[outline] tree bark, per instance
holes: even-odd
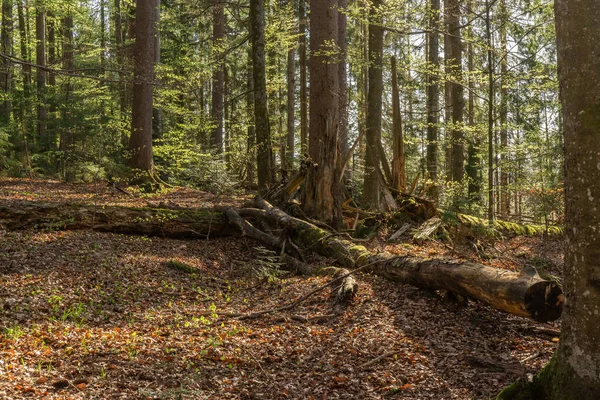
[[[309,222],[292,217],[264,201],[259,201],[258,205],[266,211],[265,217],[283,229],[297,245],[307,247],[324,256],[334,258],[343,266],[351,269],[364,267],[367,271],[394,281],[408,284],[427,289],[445,289],[453,293],[481,301],[495,308],[512,314],[530,318],[542,322],[555,320],[561,316],[563,302],[562,291],[555,283],[544,280],[536,273],[531,275],[473,263],[435,259],[424,259],[416,257],[400,257],[387,253],[374,254],[350,241],[331,236],[329,232],[319,228]]]
[[[263,0],[250,0],[250,17],[252,41],[253,57],[254,104],[255,124],[255,132],[257,152],[257,170],[259,191],[265,194],[271,183],[272,170],[274,165],[271,143],[268,109],[267,104],[266,79],[265,54],[265,36],[264,32],[265,16],[265,12]]]
[[[500,101],[499,115],[500,119],[500,208],[500,213],[502,217],[507,217],[510,213],[510,198],[508,190],[508,127],[507,123],[508,111],[508,65],[507,42],[507,32],[508,16],[505,0],[501,0],[499,6],[500,22],[501,64],[500,68],[501,76]]]
[[[224,7],[220,0],[214,0],[213,5],[213,53],[212,60],[214,64],[212,78],[212,105],[211,112],[213,127],[211,134],[211,148],[218,153],[223,153],[223,123],[224,101],[224,56],[225,22]]]
[[[299,0],[299,66],[300,70],[299,74],[300,80],[300,114],[301,148],[301,157],[303,157],[307,154],[308,148],[308,113],[307,76],[306,35],[306,17],[306,0]]]
[[[383,19],[381,13],[382,0],[374,0],[370,7],[370,16],[368,46],[368,60],[369,64],[368,75],[368,92],[366,126],[366,144],[364,186],[364,197],[366,205],[371,209],[379,210],[381,205],[381,184],[378,173],[381,158],[379,148],[381,144],[381,126],[383,79],[382,69],[383,43]]]
[[[139,1],[136,6],[135,29],[134,66],[133,101],[132,114],[132,130],[129,145],[131,156],[130,162],[132,167],[144,171],[153,171],[152,134],[153,83],[154,79],[154,52],[155,8],[154,1]]]
[[[11,102],[10,98],[12,89],[12,81],[13,77],[12,72],[12,63],[7,60],[2,60],[0,63],[0,89],[3,93],[4,99],[0,104],[0,124],[7,127],[10,121],[11,109]],[[13,17],[13,5],[12,0],[2,0],[2,17],[1,42],[0,46],[3,53],[10,55],[13,53],[12,47],[13,29],[14,24]]]
[[[435,182],[438,178],[438,148],[439,126],[439,96],[440,92],[439,81],[440,64],[439,55],[439,36],[438,31],[440,23],[440,0],[430,0],[429,10],[428,55],[428,80],[426,105],[427,119],[427,153],[426,157],[427,171],[431,180]],[[431,195],[434,199],[438,198],[438,192],[434,185]]]
[[[47,132],[46,125],[47,121],[46,94],[47,72],[42,68],[37,68],[37,134],[40,141],[42,151],[50,150],[52,144]],[[46,13],[45,6],[41,0],[36,0],[36,64],[42,66],[46,66]]]
[[[559,76],[563,119],[564,123],[566,228],[565,261],[564,279],[567,301],[561,327],[561,337],[559,346],[549,366],[539,377],[544,390],[545,399],[596,399],[600,390],[600,342],[597,338],[597,329],[600,323],[600,267],[598,263],[600,244],[600,216],[596,209],[600,193],[600,183],[597,178],[600,155],[600,9],[595,0],[580,0],[576,1],[556,0],[555,6]]]
[[[402,192],[406,190],[406,173],[404,147],[402,121],[401,117],[399,91],[397,79],[396,58],[392,56],[391,60],[392,72],[392,97],[393,119],[393,151],[392,174],[392,185],[394,189]]]
[[[464,174],[463,116],[464,104],[462,80],[462,46],[460,22],[460,1],[456,0],[447,0],[447,9],[445,10],[448,20],[448,42],[451,49],[447,67],[452,76],[450,85],[451,111],[452,118],[451,131],[452,144],[451,169],[451,175],[452,181],[458,182],[462,181]]]
[[[339,136],[339,60],[331,47],[332,43],[337,45],[339,38],[337,0],[311,0],[310,41],[311,56],[310,69],[311,86],[310,91],[310,121],[309,154],[316,167],[309,169],[305,184],[304,199],[304,211],[312,217],[338,227],[343,224],[341,209],[342,199],[342,189],[340,181],[341,159]]]
[[[144,208],[109,206],[74,205],[55,203],[31,202],[13,202],[7,203],[1,202],[0,207],[0,227],[9,230],[18,230],[34,228],[39,229],[62,230],[74,230],[91,229],[96,231],[105,232],[178,238],[203,238],[234,235],[236,231],[234,227],[229,225],[226,217],[220,212],[210,209],[190,209]]]

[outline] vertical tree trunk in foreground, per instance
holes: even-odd
[[[140,170],[153,171],[152,134],[152,122],[154,66],[154,49],[155,1],[138,1],[136,9],[135,30],[134,63],[133,103],[132,112],[132,129],[129,146],[132,167]]]
[[[508,110],[508,65],[507,42],[507,33],[508,15],[505,0],[501,0],[499,6],[500,18],[500,22],[501,64],[501,75],[500,106],[499,112],[500,120],[500,166],[501,170],[500,179],[500,214],[504,217],[508,216],[510,212],[510,198],[508,188],[508,128],[507,124]]]
[[[254,97],[255,132],[257,151],[257,169],[259,192],[265,193],[271,183],[271,174],[273,166],[269,120],[267,104],[266,81],[265,52],[265,37],[264,30],[265,12],[263,0],[250,0],[250,20],[252,36]]]
[[[339,70],[339,98],[340,120],[340,133],[339,133],[342,156],[346,157],[349,149],[348,136],[348,95],[347,72],[346,63],[347,65],[347,12],[348,0],[339,0],[339,18],[338,23],[339,41],[338,45],[341,53],[339,57],[340,61]]]
[[[556,0],[555,7],[559,76],[564,127],[566,229],[564,284],[566,300],[562,321],[560,343],[551,361],[534,380],[531,385],[517,383],[504,390],[498,397],[502,399],[576,400],[596,400],[600,391],[600,342],[597,337],[600,324],[600,265],[597,260],[600,255],[600,215],[596,209],[600,196],[600,182],[597,177],[600,166],[600,10],[596,0]]]
[[[310,119],[309,154],[316,166],[308,171],[308,175],[305,183],[304,202],[304,209],[307,214],[335,226],[341,226],[343,222],[341,213],[342,193],[340,178],[340,168],[341,160],[339,137],[339,61],[330,44],[338,44],[338,5],[337,0],[311,0],[310,41],[311,56],[310,69]]]

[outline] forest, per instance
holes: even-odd
[[[599,219],[596,202],[600,195],[600,11],[591,0],[91,0],[0,0],[0,398],[293,399],[596,399],[600,386],[600,341],[595,340],[600,316]]]

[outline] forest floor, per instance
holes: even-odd
[[[0,399],[40,398],[49,399],[376,399],[488,399],[517,378],[537,372],[551,357],[559,339],[540,331],[560,328],[558,324],[540,324],[471,302],[465,308],[445,300],[440,295],[366,274],[358,275],[359,293],[343,314],[332,318],[329,290],[322,291],[290,311],[247,320],[222,317],[217,313],[258,311],[285,304],[326,283],[331,278],[290,276],[272,280],[253,278],[249,272],[263,255],[254,241],[241,237],[191,241],[82,231],[3,231],[0,225]],[[0,203],[28,201],[145,206],[147,201],[172,203],[186,207],[237,204],[248,197],[216,196],[179,187],[161,195],[129,197],[105,185],[69,185],[54,181],[0,178]],[[528,265],[543,266],[558,276],[562,267],[562,244],[560,238],[519,237],[483,243],[485,256],[466,243],[453,247],[431,241],[419,246],[409,241],[389,246],[376,237],[370,244],[371,249],[435,257],[462,258],[505,268],[518,269]],[[185,271],[169,267],[174,259],[193,268]],[[330,266],[330,260],[316,258],[313,262]]]

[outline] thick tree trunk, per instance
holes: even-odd
[[[271,145],[271,140],[267,102],[266,79],[265,52],[265,36],[264,32],[265,18],[265,12],[263,0],[250,0],[250,19],[252,40],[253,58],[254,103],[255,127],[255,132],[257,152],[257,166],[258,184],[260,192],[265,194],[271,183],[272,168],[274,163]]]
[[[12,64],[7,60],[2,60],[0,63],[0,89],[3,94],[4,100],[0,102],[0,124],[7,127],[10,121],[11,109],[11,102],[10,97],[13,85]],[[13,28],[14,24],[13,17],[13,5],[12,0],[2,0],[2,24],[0,42],[1,49],[3,53],[8,55],[13,54],[12,46],[13,36]]]
[[[308,148],[308,113],[307,76],[306,72],[307,68],[306,43],[306,17],[306,0],[299,0],[299,66],[300,70],[299,74],[300,80],[300,115],[301,157],[303,157],[307,154]]]
[[[343,224],[341,211],[342,197],[342,189],[340,180],[341,166],[341,155],[339,137],[339,63],[335,54],[332,55],[332,43],[337,45],[338,37],[338,20],[337,0],[311,0],[310,43],[311,54],[310,71],[310,123],[309,154],[315,164],[315,168],[310,168],[307,176],[304,194],[304,210],[310,216],[338,227]]]
[[[378,150],[381,145],[382,94],[383,86],[382,68],[383,42],[383,33],[381,11],[383,0],[374,0],[371,5],[368,44],[368,59],[369,63],[368,74],[368,92],[366,126],[366,144],[364,186],[364,198],[367,206],[374,210],[379,210],[381,205],[381,182],[378,175],[380,161],[382,153]]]
[[[134,79],[131,135],[129,143],[129,149],[131,153],[131,167],[145,171],[153,171],[152,132],[153,85],[154,75],[154,53],[155,7],[154,1],[140,1],[136,6],[134,61]]]
[[[451,168],[451,177],[453,181],[459,182],[463,179],[464,173],[463,118],[464,100],[463,96],[462,75],[462,46],[460,26],[460,2],[457,0],[447,0],[448,9],[445,10],[448,20],[448,42],[451,49],[447,67],[452,76],[450,87],[452,125],[451,130],[452,145]]]

